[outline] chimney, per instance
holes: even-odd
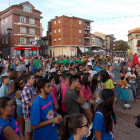
[[[55,18],[58,18],[58,16],[55,16]]]

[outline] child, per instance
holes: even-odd
[[[8,96],[14,91],[11,89],[9,89],[9,84],[10,80],[8,76],[4,76],[1,78],[3,83],[0,89],[0,97],[7,96]]]
[[[67,114],[66,102],[65,101],[65,96],[67,89],[71,88],[70,87],[69,80],[72,75],[73,74],[67,73],[64,75],[64,81],[65,81],[63,85],[61,90],[62,96],[61,103],[62,101],[62,108],[61,108],[64,116],[65,115]]]

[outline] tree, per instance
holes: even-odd
[[[130,46],[128,46],[127,42],[122,40],[117,40],[119,41],[115,41],[115,46],[114,47],[116,51],[123,51],[123,52],[128,50],[129,48],[130,50]]]

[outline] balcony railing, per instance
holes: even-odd
[[[32,23],[18,21],[18,23],[14,23],[14,24],[27,26],[34,27],[38,28],[36,27],[38,27],[37,24],[30,24]]]
[[[85,24],[85,30],[92,30],[92,27],[90,26],[86,26]]]

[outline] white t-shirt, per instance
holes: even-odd
[[[123,62],[124,60],[123,56],[122,58],[121,56],[120,61]]]
[[[29,64],[29,60],[27,59],[24,60],[26,66],[27,65]]]
[[[95,73],[96,74],[98,72],[91,70],[89,72],[91,76],[92,79]]]
[[[135,74],[131,74],[131,72],[128,72],[126,76],[126,77],[130,77],[129,83],[130,82],[131,83],[135,83],[136,81],[136,75]]]
[[[119,58],[119,57],[115,57],[114,59],[116,64],[117,62],[118,64]]]
[[[111,72],[107,71],[112,81],[114,79],[115,77],[115,76],[113,72]]]

